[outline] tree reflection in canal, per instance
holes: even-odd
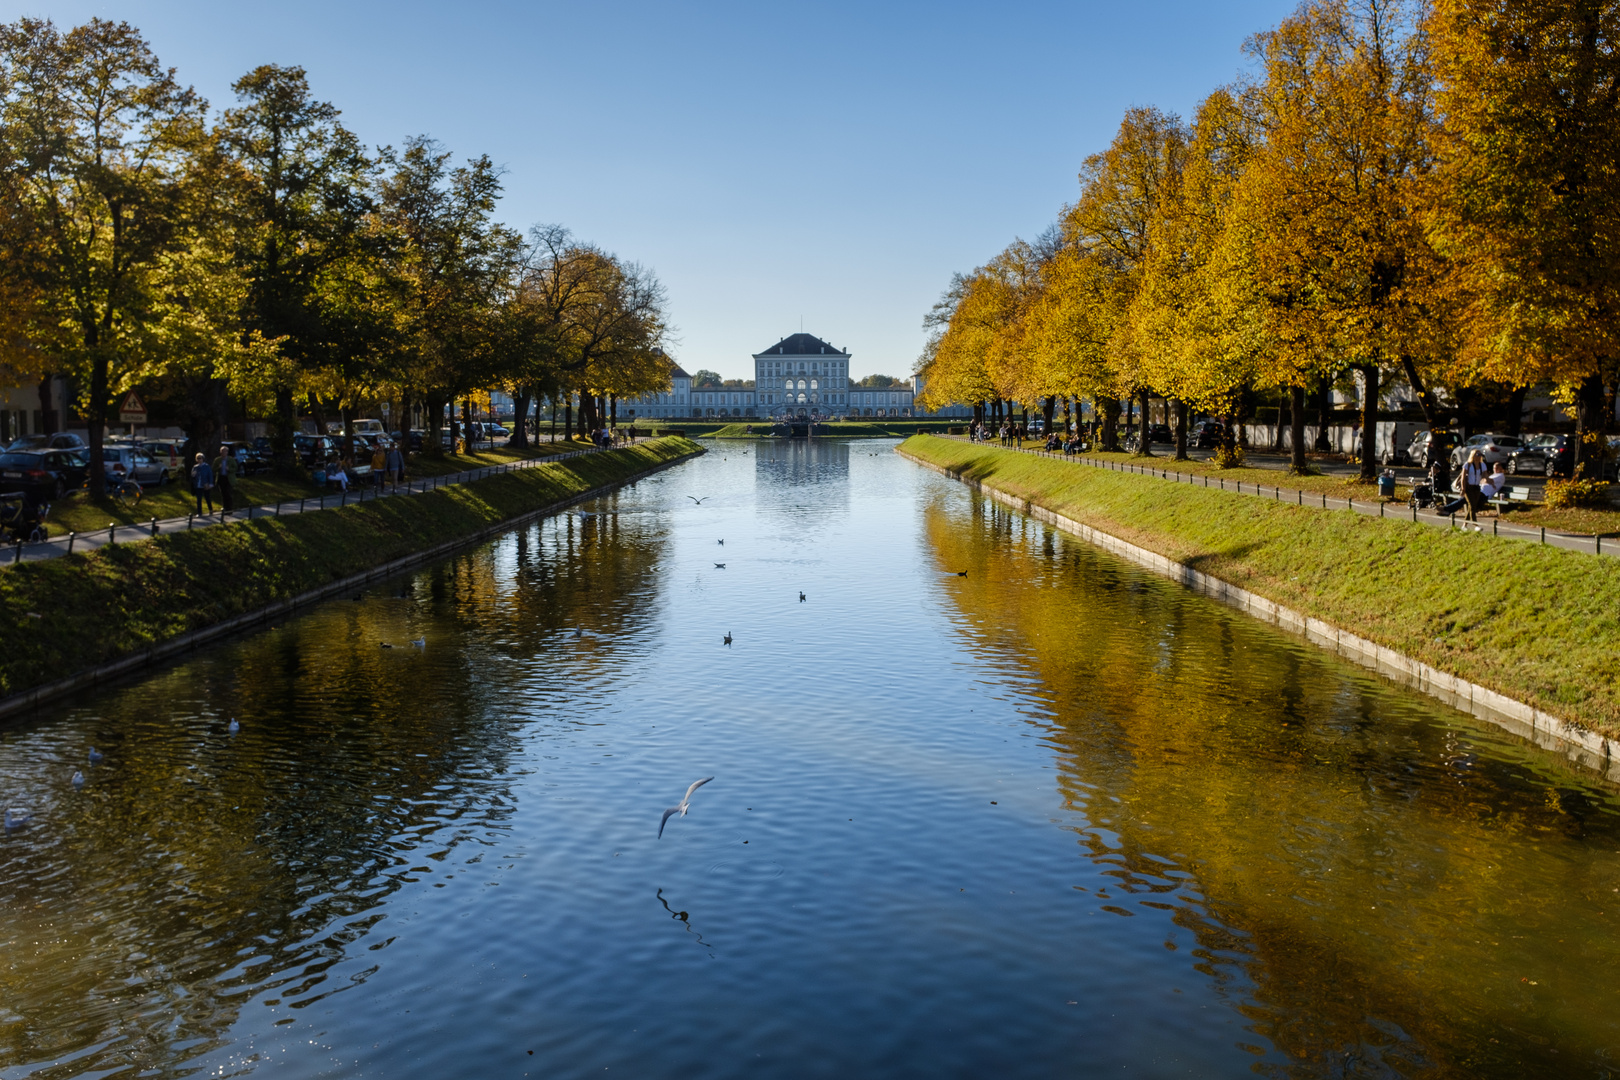
[[[968,528],[956,500],[943,497],[925,512],[930,553],[939,568],[970,567],[968,577],[943,582],[975,646],[1035,674],[1043,707],[1030,713],[1059,754],[1064,802],[1089,820],[1078,832],[1087,852],[1117,880],[1101,909],[1132,916],[1196,882],[1196,894],[1167,905],[1197,939],[1205,973],[1220,979],[1224,965],[1237,965],[1254,985],[1241,1006],[1256,1034],[1282,1048],[1311,1075],[1374,1074],[1506,1075],[1525,1067],[1551,1075],[1603,1061],[1616,1038],[1616,971],[1620,960],[1620,840],[1614,792],[1605,784],[1470,718],[1430,704],[1240,615],[1168,584],[987,499],[973,498]]]

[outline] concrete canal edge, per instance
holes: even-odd
[[[1043,506],[896,448],[896,453],[913,463],[959,481],[1022,513],[1056,527],[1124,559],[1316,644],[1394,681],[1515,734],[1615,782],[1620,782],[1620,743],[1497,692],[1445,672],[1316,618],[1312,618],[1226,581],[1047,509]]]
[[[707,451],[699,449],[570,497],[484,527],[460,537],[271,604],[187,632],[176,637],[0,700],[0,720],[27,712],[54,700],[120,679],[144,673],[158,663],[175,658],[211,642],[288,616],[298,609],[399,574],[483,542],[526,523],[611,492],[701,455]]]

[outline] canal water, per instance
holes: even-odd
[[[0,838],[0,1076],[683,1077],[1611,1076],[1620,1039],[1620,829],[1615,791],[1520,742],[1002,508],[891,453],[892,442],[715,444],[707,456],[438,564],[0,731],[0,799],[33,818]],[[695,779],[713,776],[662,834],[659,819]]]

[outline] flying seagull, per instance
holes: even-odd
[[[726,564],[722,562],[714,563],[715,568],[719,568],[722,569],[726,568]]]
[[[411,641],[410,644],[415,647],[420,648],[425,648],[425,638],[419,638]]]
[[[717,542],[717,543],[722,546],[724,545],[724,540],[720,538]]]
[[[692,499],[695,503],[699,505],[709,497],[698,498],[693,496],[688,495],[687,498]]]
[[[679,804],[664,811],[658,834],[660,839],[669,818],[677,814],[684,816],[688,813],[690,798],[697,788],[711,781],[715,778],[711,776],[697,781],[690,785]]]

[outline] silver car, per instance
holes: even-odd
[[[1525,448],[1525,441],[1518,437],[1485,433],[1471,437],[1467,442],[1452,451],[1451,460],[1454,469],[1460,469],[1461,465],[1469,459],[1474,450],[1478,450],[1483,454],[1486,464],[1493,465],[1498,462],[1506,462],[1516,453]]]
[[[103,463],[108,473],[130,479],[144,487],[165,485],[170,481],[169,469],[140,447],[129,445],[105,445],[102,450]]]

